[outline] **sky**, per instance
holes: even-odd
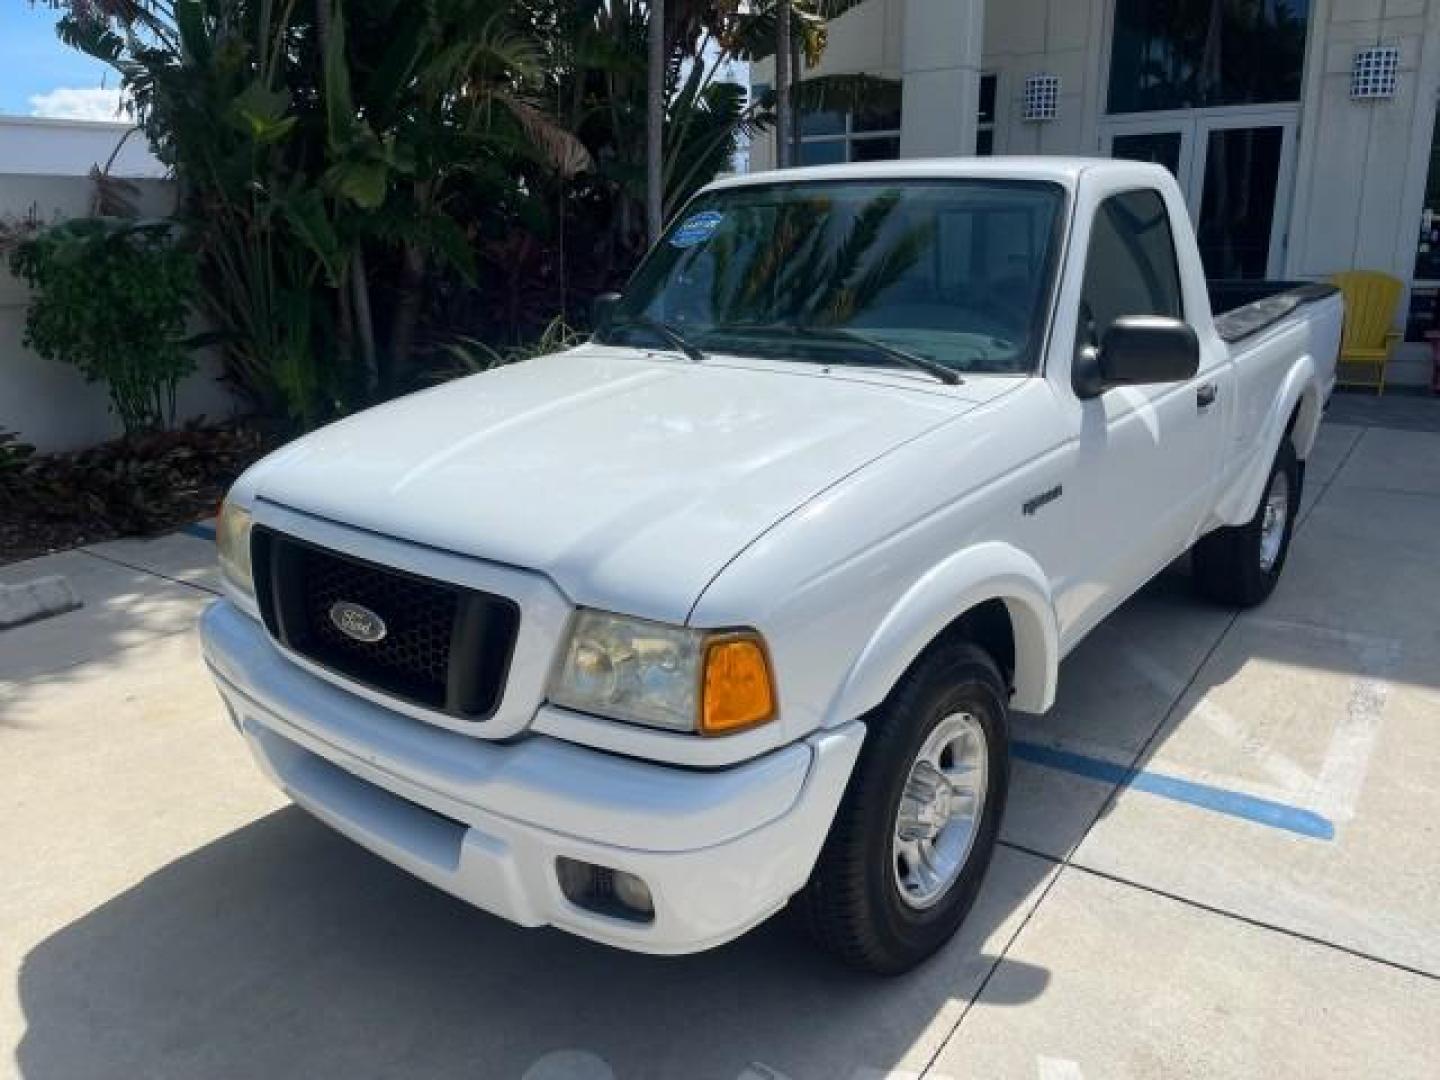
[[[31,7],[28,0],[0,0],[0,114],[27,116],[54,116],[83,119],[115,119],[117,76],[105,66],[62,44],[53,32],[57,13],[46,6]]]

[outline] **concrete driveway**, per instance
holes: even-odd
[[[82,610],[0,634],[0,1071],[33,1078],[216,1076],[523,1078],[527,1080],[1028,1077],[1056,1080],[1123,1076],[1428,1077],[1440,1076],[1440,433],[1328,423],[1311,466],[1304,515],[1283,586],[1262,610],[1239,616],[1194,601],[1182,572],[1169,573],[1124,608],[1064,664],[1060,707],[1048,718],[1016,720],[1016,779],[1003,842],[977,908],[958,940],[922,970],[894,981],[857,977],[815,954],[781,919],[714,953],[671,960],[625,955],[550,931],[522,931],[467,908],[384,864],[285,804],[254,772],[201,668],[193,624],[215,589],[210,541],[193,535],[109,544],[0,569],[0,583],[64,573],[87,602]]]

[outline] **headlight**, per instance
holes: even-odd
[[[251,557],[251,545],[252,515],[227,499],[222,506],[217,524],[216,534],[219,564],[224,577],[231,585],[245,596],[253,597],[254,591]]]
[[[766,652],[759,636],[751,632],[714,633],[584,610],[578,614],[549,695],[554,704],[614,719],[668,729],[710,735],[728,734],[765,723],[775,718],[776,699]]]

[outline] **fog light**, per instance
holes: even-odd
[[[613,876],[613,887],[616,898],[627,908],[644,917],[647,921],[653,918],[654,910],[651,893],[647,885],[636,875],[622,871],[616,871]]]
[[[572,904],[594,913],[633,922],[648,923],[654,921],[654,908],[652,894],[643,880],[632,873],[612,869],[561,856],[556,862],[557,879],[562,892]]]

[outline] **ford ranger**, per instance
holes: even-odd
[[[1308,457],[1333,380],[1343,304],[1332,288],[1294,283],[1207,283],[1182,194],[1163,168],[1127,162],[1022,158],[893,162],[748,175],[712,183],[681,212],[620,294],[601,304],[589,344],[434,388],[345,419],[288,445],[251,468],[230,491],[217,530],[226,595],[203,615],[203,650],[232,720],[264,773],[296,802],[347,836],[434,885],[521,926],[550,925],[625,949],[678,954],[717,946],[792,904],[820,944],[864,970],[902,972],[944,945],[971,907],[991,857],[1008,791],[1007,713],[1050,708],[1060,661],[1098,622],[1187,550],[1201,595],[1234,607],[1264,601],[1284,568]]]

